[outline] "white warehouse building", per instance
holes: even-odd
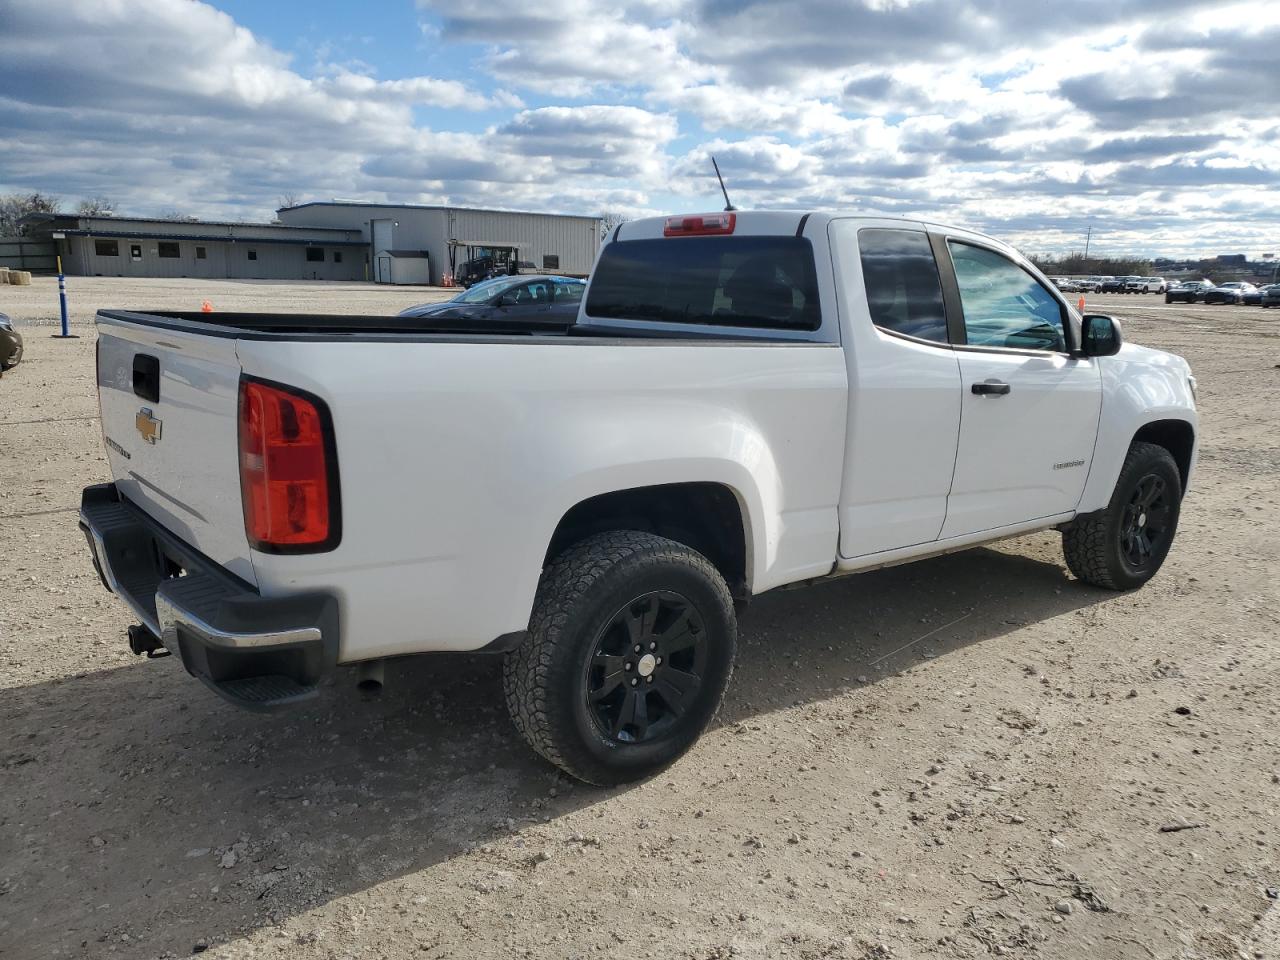
[[[526,270],[584,277],[590,273],[601,239],[601,218],[425,205],[375,203],[337,200],[300,203],[277,211],[281,225],[357,232],[368,245],[368,280],[387,283],[441,283],[446,274],[455,275],[460,265],[474,258],[492,257],[499,262],[516,261]]]

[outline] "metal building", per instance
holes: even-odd
[[[105,216],[33,215],[25,219],[34,238],[55,242],[66,274],[96,276],[346,280],[366,279],[368,243],[357,229],[277,224]]]
[[[516,261],[536,271],[586,277],[591,271],[601,238],[601,218],[410,204],[385,204],[337,200],[304,203],[278,210],[280,222],[295,227],[322,227],[358,231],[368,246],[371,281],[393,283],[401,276],[417,274],[396,262],[399,258],[427,256],[431,281],[439,284],[445,274],[455,274],[461,264],[475,257],[488,256]]]

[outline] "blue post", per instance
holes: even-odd
[[[61,333],[54,337],[63,338],[78,338],[69,333],[69,319],[66,295],[65,276],[62,269],[61,258],[59,255],[57,259],[58,275],[58,283],[61,318]]]
[[[58,276],[59,295],[61,316],[61,337],[69,337],[69,321],[66,294],[65,275],[60,272]]]

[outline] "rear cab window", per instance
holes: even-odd
[[[822,322],[812,244],[802,237],[779,235],[748,235],[622,240],[606,245],[596,266],[587,295],[586,313],[590,318],[743,329],[811,332],[819,329]]]
[[[887,332],[940,344],[948,344],[948,332],[939,272],[929,239],[924,232],[889,228],[863,228],[858,231],[859,251],[870,316],[875,326]]]

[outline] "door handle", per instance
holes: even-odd
[[[1011,387],[1008,383],[992,380],[979,383],[973,383],[971,389],[973,394],[978,395],[988,395],[1003,396],[1011,393]]]

